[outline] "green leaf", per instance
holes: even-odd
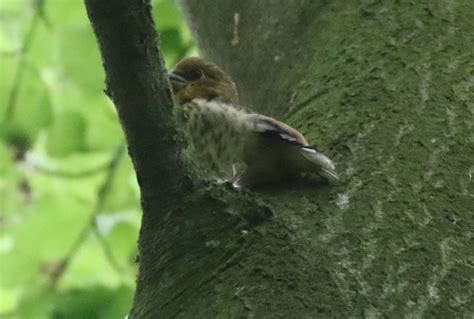
[[[23,175],[19,169],[15,164],[12,151],[11,153],[8,146],[0,141],[0,218],[2,218],[4,223],[8,223],[9,219],[8,218],[15,215],[22,207],[26,189],[22,188],[24,185],[24,180]]]
[[[87,122],[86,139],[87,149],[92,151],[105,150],[111,150],[115,149],[117,145],[124,144],[124,135],[120,125],[118,117],[114,107],[108,99],[103,95],[101,96],[96,96],[90,99],[87,103],[87,107],[81,107],[85,112],[83,113]]]
[[[60,286],[61,289],[83,288],[93,285],[99,285],[113,288],[123,284],[132,284],[134,276],[131,274],[122,273],[117,270],[106,257],[103,248],[94,235],[90,233],[86,241],[82,243],[81,247],[69,265],[68,269],[61,279]]]
[[[83,25],[65,26],[58,29],[60,48],[61,61],[63,69],[63,80],[67,82],[71,82],[80,87],[85,93],[98,95],[102,94],[104,78],[104,74],[95,38],[88,24],[81,24]],[[88,70],[85,72],[85,66]],[[87,105],[82,106],[87,107]]]
[[[124,318],[131,307],[131,303],[133,296],[133,291],[128,286],[122,286],[115,290],[99,286],[96,286],[84,289],[77,289],[69,291],[60,296],[56,299],[52,313],[52,318],[63,319],[81,319],[85,318],[90,319]]]
[[[20,300],[21,294],[21,289],[17,287],[13,288],[8,288],[0,286],[0,294],[1,298],[0,307],[0,314],[12,312],[16,309]]]
[[[101,233],[116,259],[120,262],[123,268],[135,267],[135,257],[137,254],[137,243],[140,225],[141,214],[138,209],[128,211],[124,211],[113,214],[102,214],[97,217],[97,222],[100,233]]]
[[[33,150],[28,153],[26,157],[25,165],[40,174],[45,175],[47,179],[53,178],[57,180],[61,178],[72,179],[77,179],[76,182],[79,183],[79,178],[86,184],[90,185],[91,181],[95,183],[95,179],[89,180],[89,177],[95,178],[100,174],[104,174],[115,152],[116,151],[95,152],[73,153],[67,156],[61,157],[54,157],[49,154],[47,147],[49,141],[42,136],[37,142]],[[95,191],[95,188],[90,188],[90,191]]]
[[[160,47],[167,66],[168,68],[172,67],[176,60],[188,55],[194,47],[191,35],[185,22],[183,15],[174,2],[170,0],[158,0],[154,2],[153,9],[153,13],[155,20],[157,23],[157,28],[160,34]]]
[[[89,26],[89,24],[83,1],[75,1],[53,0],[44,1],[44,10],[46,14],[47,19],[54,29],[58,29],[62,26],[67,25],[84,25]]]
[[[59,62],[58,37],[56,30],[50,25],[48,20],[44,20],[40,17],[34,26],[34,30],[28,47],[27,56],[25,57],[29,64],[34,65],[37,69],[39,74],[43,77],[52,70],[58,68],[57,66]]]
[[[3,101],[0,105],[0,121],[2,121],[6,114],[7,108],[10,98],[14,80],[17,70],[19,59],[13,54],[11,54],[0,58],[0,69],[2,73],[1,75],[0,88],[0,101]],[[6,128],[1,128],[0,133],[3,130]],[[0,123],[0,127],[5,123]],[[1,32],[0,37],[1,39]]]
[[[174,61],[180,56],[186,53],[187,49],[181,37],[181,34],[177,28],[167,28],[160,31],[160,40],[162,44],[161,47],[161,51],[166,61]]]
[[[54,194],[45,191],[50,194],[39,195],[37,200],[26,208],[16,226],[10,230],[13,241],[13,248],[0,256],[2,260],[2,273],[8,273],[8,276],[0,276],[0,285],[12,286],[39,282],[47,275],[44,271],[45,267],[52,263],[60,261],[69,251],[71,246],[87,223],[92,210],[92,204],[81,201],[74,201],[63,183],[58,183]],[[37,186],[33,185],[33,189]]]
[[[138,186],[137,185],[136,176],[130,159],[124,155],[122,155],[123,157],[118,166],[114,181],[108,194],[105,201],[102,212],[110,212],[112,213],[129,209],[139,207],[139,196],[135,190]]]
[[[38,319],[42,318],[55,319],[81,319],[85,318],[90,319],[109,319],[124,318],[127,314],[131,306],[133,295],[133,291],[131,287],[123,285],[113,289],[98,285],[95,285],[85,288],[62,291],[53,291],[47,287],[35,287],[26,294],[19,305],[17,313],[18,318],[31,318]]]
[[[19,318],[50,319],[52,312],[54,308],[54,304],[56,295],[53,290],[47,288],[47,287],[35,285],[30,285],[29,289],[25,293],[18,308],[17,313]]]
[[[17,85],[17,93],[16,97],[13,101],[13,115],[9,122],[4,123],[4,138],[11,143],[20,147],[27,147],[31,145],[35,139],[39,131],[50,124],[52,120],[51,102],[48,89],[33,65],[25,65],[21,82],[11,85]],[[9,86],[8,90],[14,89]]]
[[[31,21],[31,17],[33,13],[33,7],[29,5],[28,0],[17,0],[15,1],[0,1],[0,12],[2,12],[2,19],[0,19],[0,51],[5,52],[11,52],[18,51],[20,48],[24,34],[29,26]],[[2,67],[2,74],[4,69]]]
[[[154,2],[153,6],[153,10],[152,12],[156,19],[157,26],[160,31],[165,28],[174,27],[183,23],[183,19],[182,15],[180,11],[174,3],[173,1],[167,0],[159,0]]]
[[[48,152],[53,156],[61,157],[76,152],[80,152],[85,150],[85,134],[86,122],[81,113],[72,111],[65,111],[58,115],[52,127],[48,131],[48,141],[47,146]]]

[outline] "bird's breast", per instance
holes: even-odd
[[[183,106],[184,124],[185,132],[189,143],[200,157],[200,161],[203,161],[211,167],[213,171],[218,171],[225,175],[229,175],[235,164],[241,161],[247,132],[249,131],[249,125],[243,119],[246,112],[235,108],[227,104],[199,99],[196,99]]]

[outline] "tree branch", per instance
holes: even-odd
[[[147,207],[147,200],[157,200],[165,212],[183,197],[190,184],[180,160],[180,147],[176,142],[177,133],[172,112],[173,103],[164,65],[158,49],[158,38],[150,12],[150,1],[134,0],[113,0],[109,1],[93,0],[85,0],[86,9],[98,41],[105,71],[107,91],[116,106],[126,137],[129,152],[134,165],[141,190],[143,207]]]
[[[237,192],[224,186],[210,187],[194,187],[180,158],[180,146],[176,139],[177,133],[172,112],[173,104],[167,78],[157,44],[157,37],[152,20],[149,0],[85,0],[87,11],[98,41],[106,74],[106,91],[116,106],[126,137],[129,152],[136,170],[141,192],[143,215],[139,241],[139,271],[134,302],[130,316],[135,318],[175,317],[182,307],[190,309],[183,304],[194,301],[189,297],[205,287],[212,286],[217,273],[227,271],[226,265],[234,264],[234,256],[243,248],[252,252],[242,236],[250,232],[251,227],[271,218],[271,209],[259,203],[252,195],[243,191]],[[268,236],[260,242],[266,247],[274,236]]]

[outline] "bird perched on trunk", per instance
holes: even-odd
[[[310,146],[302,134],[288,125],[269,117],[251,112],[239,105],[236,86],[230,77],[215,64],[197,57],[183,59],[168,73],[177,106],[178,122],[183,126],[185,135],[199,162],[207,167],[208,174],[215,179],[232,182],[244,186],[253,186],[275,182],[296,177],[304,172],[315,173],[334,183],[338,179],[333,162],[318,150]]]

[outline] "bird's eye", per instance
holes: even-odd
[[[186,80],[190,81],[194,81],[198,80],[203,77],[203,72],[200,70],[191,70],[193,71],[189,71],[183,74],[183,76]]]

